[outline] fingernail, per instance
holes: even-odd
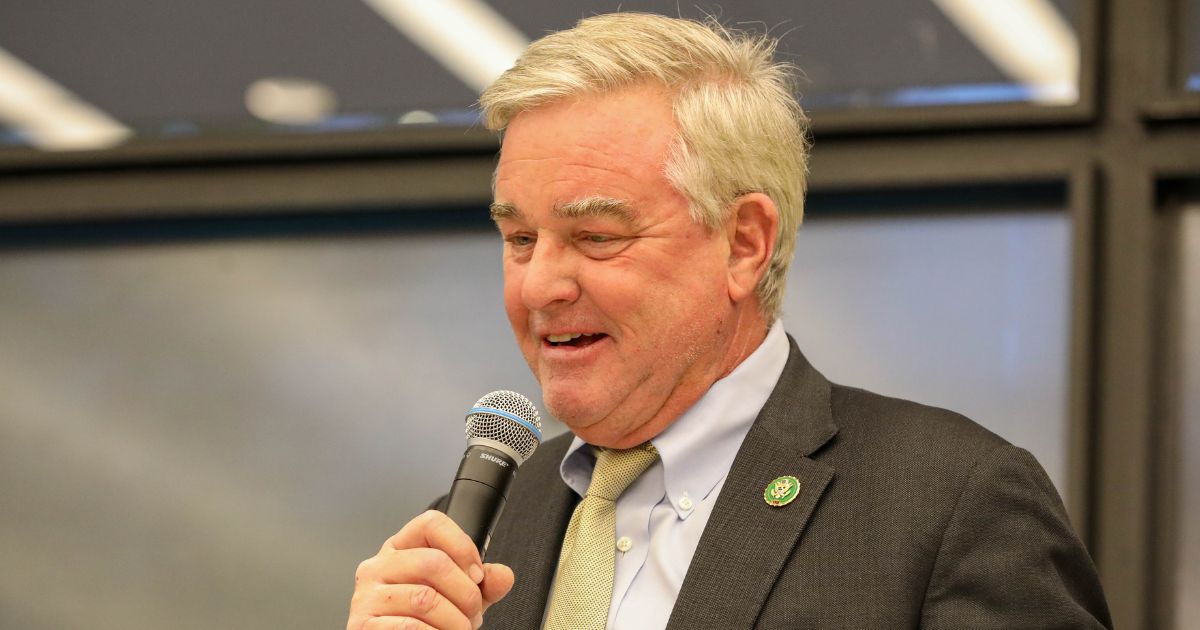
[[[471,621],[472,621],[473,629],[478,630],[482,625],[483,621],[482,614],[478,614],[473,617]]]
[[[477,584],[481,583],[485,576],[483,568],[481,566],[472,564],[468,570],[468,576]]]

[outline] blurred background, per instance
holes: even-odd
[[[500,241],[486,217],[497,140],[478,125],[475,98],[535,38],[592,14],[621,9],[700,17],[780,37],[779,56],[803,69],[800,99],[813,118],[812,191],[784,306],[786,326],[818,369],[834,380],[961,411],[1038,456],[1099,565],[1118,628],[1200,628],[1200,338],[1200,0],[943,0],[652,2],[456,0],[42,2],[0,4],[0,629],[329,628],[344,624],[356,564],[447,488],[463,447],[462,414],[489,390],[514,389],[540,399],[501,310]]]

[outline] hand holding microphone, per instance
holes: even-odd
[[[401,627],[411,619],[422,623],[416,627],[455,629],[478,629],[485,609],[505,596],[513,586],[513,571],[504,565],[482,563],[482,555],[502,509],[517,467],[526,461],[541,442],[540,418],[536,408],[524,395],[500,390],[483,397],[468,412],[466,426],[468,446],[446,502],[446,514],[430,510],[416,517],[385,543],[378,553],[358,566],[347,629],[354,630]]]

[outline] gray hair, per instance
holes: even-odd
[[[614,13],[582,19],[573,29],[552,33],[532,43],[511,68],[485,90],[480,100],[484,124],[491,130],[502,131],[517,114],[560,99],[620,89],[649,81],[662,84],[674,92],[673,111],[679,134],[664,167],[668,180],[688,199],[692,219],[714,230],[723,224],[734,201],[741,195],[758,191],[770,197],[779,209],[780,225],[768,270],[756,288],[762,312],[770,323],[779,316],[781,301],[803,213],[807,171],[807,118],[794,97],[793,66],[773,61],[776,41],[768,37],[732,31],[711,20],[706,23],[643,13]]]

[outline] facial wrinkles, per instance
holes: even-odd
[[[576,428],[602,427],[610,435],[602,436],[605,441],[622,440],[641,431],[658,432],[662,427],[653,424],[676,417],[707,391],[709,384],[721,376],[713,370],[721,364],[721,357],[713,356],[702,364],[706,356],[718,350],[723,344],[717,340],[727,331],[723,325],[718,326],[716,337],[699,322],[688,320],[681,330],[671,331],[670,338],[651,347],[636,348],[632,351],[652,353],[658,358],[636,377],[635,385],[623,399],[615,401],[612,407],[586,425],[580,425]]]
[[[648,355],[674,355],[658,346],[670,340],[670,348],[690,347],[699,336],[692,323],[687,323],[689,330],[685,332],[655,329],[647,331],[643,323],[659,320],[655,311],[677,310],[678,305],[655,302],[641,302],[632,310],[615,319],[609,317],[604,307],[595,306],[589,298],[590,285],[587,265],[600,264],[608,266],[632,264],[631,273],[640,275],[642,283],[671,280],[667,275],[657,271],[655,264],[642,262],[624,253],[594,264],[585,258],[577,261],[583,267],[578,272],[577,281],[582,283],[581,295],[569,304],[554,304],[539,308],[524,306],[531,336],[552,326],[560,329],[601,331],[621,340],[636,340]],[[658,253],[658,257],[672,257],[679,253],[672,249],[670,240],[665,240]],[[571,247],[558,241],[563,237],[556,234],[547,238],[545,233],[542,237],[548,247]],[[556,253],[556,256],[582,256],[581,253]],[[653,371],[649,371],[643,381],[653,376]]]
[[[698,399],[723,368],[730,331],[722,270],[728,254],[705,242],[706,231],[692,222],[685,199],[669,184],[662,166],[670,142],[670,109],[632,93],[548,108],[519,115],[511,124],[497,173],[497,200],[511,203],[522,211],[521,229],[537,233],[536,247],[550,247],[548,261],[564,264],[561,272],[577,283],[578,292],[571,300],[531,306],[516,295],[526,271],[514,259],[505,277],[514,290],[506,292],[514,327],[524,331],[526,356],[556,407],[550,411],[584,434],[614,445],[634,436],[651,437]],[[640,217],[629,248],[603,260],[589,257],[578,232],[593,225],[590,217],[556,217],[553,208],[589,196],[621,199]],[[574,366],[542,354],[542,334],[551,326],[585,333],[590,327],[611,335],[597,363]]]
[[[549,190],[557,191],[561,197],[578,197],[593,195],[626,199],[636,205],[646,185],[630,174],[618,169],[612,169],[599,166],[590,166],[579,164],[573,164],[555,170],[553,176],[549,178],[550,186]],[[552,199],[555,204],[574,200],[569,198]],[[604,182],[599,186],[597,182]]]
[[[628,165],[633,164],[661,163],[660,155],[665,155],[665,147],[644,146],[639,155],[629,156],[620,151],[613,141],[596,141],[592,142],[580,142],[569,148],[569,156],[550,156],[546,157],[518,155],[514,156],[502,154],[498,171],[504,171],[506,166],[525,166],[535,169],[547,169],[554,173],[556,180],[574,181],[582,179],[602,178],[610,173],[628,181],[631,189],[635,190],[648,185],[646,173]],[[549,151],[563,148],[556,145],[547,147]],[[531,154],[538,149],[525,149]],[[653,134],[647,133],[644,137],[650,138]]]

